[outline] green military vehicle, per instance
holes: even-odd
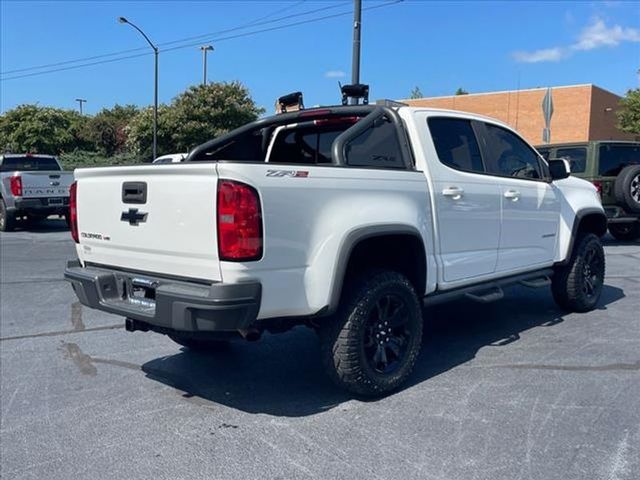
[[[536,147],[542,156],[548,159],[564,158],[569,161],[572,175],[585,179],[593,183],[601,195],[602,203],[608,218],[608,229],[612,236],[619,240],[634,240],[640,238],[640,142],[608,141],[591,141],[587,142],[543,145]]]

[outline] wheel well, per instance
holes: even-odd
[[[582,233],[593,233],[599,236],[603,236],[607,230],[607,220],[605,215],[601,213],[590,213],[580,218],[578,227],[577,232]]]
[[[422,295],[426,287],[426,257],[424,247],[420,238],[412,234],[387,234],[366,238],[357,243],[351,252],[345,274],[345,280],[367,269],[376,268],[393,270],[406,276],[414,287],[418,295]]]

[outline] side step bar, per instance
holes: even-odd
[[[423,305],[428,306],[446,302],[458,298],[467,298],[482,303],[488,303],[502,299],[504,295],[503,287],[519,284],[529,288],[542,288],[550,285],[553,273],[553,269],[548,269],[540,270],[489,281],[454,289],[441,291],[437,291],[423,298]]]

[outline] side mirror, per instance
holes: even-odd
[[[550,159],[548,162],[549,169],[552,180],[560,180],[569,177],[571,172],[570,165],[566,159],[562,158],[560,159]]]

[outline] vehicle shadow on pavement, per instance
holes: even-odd
[[[49,218],[38,222],[20,221],[16,222],[15,232],[44,233],[68,231],[69,229],[64,219],[53,218]]]
[[[334,408],[353,398],[332,385],[322,371],[319,358],[319,346],[315,334],[307,329],[301,327],[282,335],[265,335],[259,343],[235,343],[219,351],[203,354],[183,349],[177,354],[152,360],[141,367],[148,377],[177,389],[186,400],[206,405],[212,402],[247,412],[292,417],[312,415]],[[517,287],[508,290],[504,300],[491,304],[479,304],[469,301],[461,301],[426,309],[423,350],[404,390],[472,360],[483,347],[501,348],[518,341],[521,333],[536,327],[553,327],[564,321],[562,312],[555,305],[549,293]],[[603,309],[625,296],[621,289],[605,284],[599,308]]]

